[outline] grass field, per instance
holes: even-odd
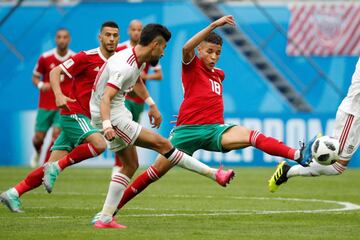
[[[360,210],[337,211],[345,206],[337,202],[349,202],[360,205],[360,170],[347,170],[343,176],[312,178],[293,178],[275,194],[268,193],[266,182],[273,170],[269,168],[236,168],[237,176],[229,187],[223,188],[204,178],[180,169],[175,169],[128,204],[118,216],[118,221],[128,226],[128,229],[93,229],[90,221],[93,215],[101,209],[108,186],[110,169],[87,169],[73,168],[64,172],[59,179],[52,194],[47,194],[42,186],[36,190],[23,196],[22,202],[25,213],[17,214],[10,213],[4,206],[0,206],[0,239],[145,239],[267,239],[360,239]],[[4,190],[24,177],[29,170],[25,168],[0,168],[0,189]]]

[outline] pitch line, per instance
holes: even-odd
[[[131,207],[125,209],[132,210],[155,211],[185,211],[198,212],[196,213],[180,213],[138,214],[131,214],[121,215],[121,218],[132,217],[187,217],[210,216],[224,216],[247,215],[269,215],[273,214],[296,213],[327,213],[351,211],[356,210],[360,210],[360,205],[349,202],[315,199],[286,198],[279,198],[257,197],[245,197],[231,196],[225,197],[221,196],[217,197],[211,196],[185,195],[173,195],[172,198],[205,198],[209,199],[216,198],[226,198],[244,200],[266,200],[283,201],[306,202],[314,202],[332,204],[336,204],[342,207],[340,208],[322,209],[300,210],[245,210],[232,209],[218,210],[203,210],[181,209],[165,209],[149,208]],[[67,219],[74,218],[74,216],[36,216],[38,217],[30,216],[20,216],[17,218],[21,218],[56,219]],[[93,210],[96,208],[82,207],[84,208],[59,207],[55,208],[62,209],[76,209]],[[27,209],[43,209],[46,207],[30,207]],[[82,216],[76,217],[77,218],[89,218],[86,216]],[[154,196],[159,197],[159,195],[150,195],[151,197]],[[0,217],[1,220],[8,217]]]

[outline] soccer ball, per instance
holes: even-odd
[[[316,139],[312,146],[312,154],[314,159],[320,164],[325,165],[329,165],[334,163],[339,158],[338,153],[339,155],[339,145],[340,145],[338,140],[330,137],[328,136],[323,136],[317,139]]]

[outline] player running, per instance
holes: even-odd
[[[150,106],[150,105],[154,104],[154,100],[150,97],[144,100],[140,97],[132,90],[125,95],[125,105],[132,115],[134,121],[139,123],[141,114],[144,110],[144,103]],[[130,39],[124,42],[119,44],[117,50],[122,50],[127,48],[131,48],[135,47],[138,43],[140,39],[140,35],[142,30],[142,25],[141,21],[137,20],[132,20],[129,25],[128,30],[128,34]],[[154,67],[149,64],[147,64],[140,76],[144,83],[147,80],[162,80],[162,72],[160,64],[158,64]],[[122,165],[120,158],[115,153],[115,164],[113,169],[113,173],[117,173]],[[152,71],[152,73],[148,72]],[[133,157],[137,157],[137,155]]]
[[[114,22],[104,22],[101,27],[99,37],[100,44],[99,48],[87,51],[83,51],[73,56],[68,60],[53,69],[50,74],[50,81],[56,97],[56,103],[57,107],[63,108],[60,119],[62,128],[62,132],[56,140],[53,146],[49,162],[59,161],[55,163],[46,165],[46,170],[48,174],[43,181],[49,182],[53,181],[53,176],[57,176],[60,171],[73,164],[100,154],[106,149],[106,143],[99,131],[90,124],[90,113],[89,104],[92,88],[97,74],[101,67],[115,51],[119,38],[119,30],[118,25]],[[13,212],[21,212],[20,197],[26,192],[36,188],[41,185],[44,174],[44,165],[32,171],[32,172],[23,180],[14,187],[5,192],[0,195],[0,201],[6,205]],[[66,74],[69,78],[74,79],[72,87],[71,98],[63,93],[60,87],[61,77],[62,74]]]
[[[269,154],[288,158],[305,164],[310,155],[310,148],[303,147],[299,150],[288,147],[281,142],[271,137],[267,137],[258,131],[246,129],[245,127],[228,124],[224,124],[222,90],[222,82],[224,78],[224,72],[220,69],[214,67],[219,59],[221,53],[222,43],[221,37],[212,31],[218,27],[228,24],[234,26],[235,22],[232,16],[224,16],[214,22],[191,38],[183,47],[182,81],[185,93],[180,109],[176,127],[171,131],[170,138],[171,144],[183,152],[191,155],[198,149],[220,152],[226,152],[237,149],[253,146]],[[157,180],[175,165],[194,171],[210,178],[225,186],[234,174],[232,170],[225,172],[209,167],[193,158],[183,162],[178,158],[168,161],[167,156],[163,154],[158,156],[155,163],[133,181],[126,189],[118,206],[118,210],[131,199],[145,189],[148,185]],[[123,176],[121,179],[125,187],[128,183],[128,179]],[[103,210],[104,217],[112,211],[107,211],[105,203]],[[198,57],[195,53],[196,47],[198,51]],[[93,223],[97,219],[98,215],[93,219]],[[117,178],[112,179],[116,182]],[[113,204],[117,202],[113,200]]]
[[[300,165],[290,166],[284,161],[280,162],[275,172],[269,181],[268,187],[270,192],[275,192],[281,184],[286,183],[289,178],[297,176],[309,176],[314,177],[324,175],[330,176],[333,175],[340,175],[345,171],[350,160],[358,148],[360,143],[360,111],[359,107],[360,101],[360,57],[357,63],[355,71],[352,77],[352,81],[348,91],[347,95],[339,106],[336,115],[333,133],[333,137],[339,140],[340,146],[339,155],[339,159],[331,165],[325,166],[313,161],[306,167]],[[313,140],[314,143],[316,137]]]
[[[60,123],[60,114],[55,102],[55,97],[50,85],[49,78],[49,74],[52,69],[69,58],[75,53],[68,48],[70,41],[70,34],[67,29],[61,28],[56,33],[55,39],[56,47],[42,54],[38,60],[33,72],[32,81],[34,85],[40,90],[39,99],[39,108],[37,112],[35,127],[35,134],[32,141],[35,149],[35,152],[31,159],[30,164],[33,168],[37,167],[39,163],[40,155],[44,140],[47,132],[52,125],[53,129],[51,141],[45,158],[45,162],[47,161],[50,155],[50,149],[61,130]],[[70,93],[72,81],[63,75],[61,77],[61,87],[63,92],[67,95]]]

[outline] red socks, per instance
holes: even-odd
[[[268,137],[258,131],[254,130],[250,132],[250,138],[249,140],[251,145],[263,151],[264,152],[274,156],[278,156],[286,158],[293,160],[295,159],[295,152],[298,150],[289,147],[280,141],[274,138],[270,137]]]
[[[69,166],[80,162],[86,159],[97,156],[97,155],[101,153],[90,143],[85,143],[80,145],[75,148],[68,154],[64,157],[58,161],[58,164],[61,170],[62,170]]]
[[[19,197],[24,193],[33,189],[36,188],[42,184],[42,179],[44,175],[43,168],[43,166],[42,166],[38,168],[29,173],[27,177],[15,186],[15,188],[19,195]]]
[[[128,186],[124,192],[123,196],[118,206],[118,209],[121,209],[127,202],[133,198],[138,194],[143,191],[146,187],[155,181],[159,179],[159,175],[157,170],[152,166],[150,166],[147,170],[140,175]]]

